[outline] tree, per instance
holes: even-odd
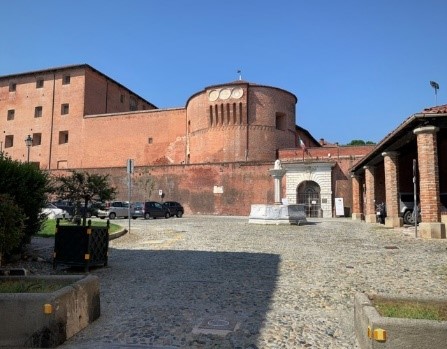
[[[109,182],[109,176],[107,175],[91,174],[85,171],[80,171],[72,170],[70,176],[60,176],[56,177],[55,192],[60,198],[74,202],[76,206],[75,215],[79,215],[81,202],[87,207],[89,203],[96,201],[101,201],[110,200],[114,198],[116,194],[116,188],[111,186]],[[83,210],[83,225],[86,225],[86,214],[87,210]]]
[[[0,194],[0,266],[1,268],[3,255],[8,253],[19,246],[24,235],[25,221],[26,218],[22,210],[8,194]]]
[[[366,142],[363,140],[356,139],[354,140],[345,145],[350,146],[368,145],[372,145],[376,143],[371,141],[366,141]]]
[[[50,182],[50,178],[47,172],[41,170],[33,164],[29,163],[24,163],[14,160],[0,152],[0,194],[8,194],[9,196],[21,210],[26,218],[24,227],[24,233],[21,238],[19,246],[20,250],[26,244],[31,241],[31,236],[37,233],[40,229],[45,219],[40,215],[41,209],[47,204],[47,197],[51,190]],[[0,226],[6,224],[1,221]]]

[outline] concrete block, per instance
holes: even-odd
[[[100,305],[99,282],[98,277],[91,275],[85,276],[79,275],[53,276],[16,276],[2,277],[1,280],[13,280],[42,281],[54,283],[69,283],[65,287],[50,293],[6,293],[0,294],[0,324],[0,347],[56,347],[88,325],[100,316]]]
[[[389,349],[435,349],[444,348],[447,341],[447,321],[440,321],[398,318],[382,317],[377,311],[373,305],[372,299],[376,298],[392,300],[397,300],[416,301],[424,303],[432,303],[445,306],[447,305],[447,299],[418,298],[418,297],[409,298],[375,295],[377,296],[369,296],[363,293],[356,293],[354,303],[354,311],[355,333],[360,349],[374,349],[378,348]]]
[[[304,209],[304,205],[297,204],[291,205],[274,205],[256,204],[251,205],[251,210],[249,218],[249,223],[264,224],[299,224],[307,222],[305,213]]]
[[[445,239],[446,237],[445,223],[433,222],[425,223],[427,222],[422,222],[420,223],[419,224],[419,236],[423,238],[432,239]]]

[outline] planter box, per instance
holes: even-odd
[[[100,316],[100,302],[99,281],[98,277],[92,275],[86,276],[69,275],[65,276],[34,276],[0,277],[0,281],[9,280],[44,281],[50,283],[68,283],[69,285],[50,293],[0,293],[0,347],[56,347],[88,325]]]
[[[447,321],[442,321],[411,319],[402,318],[382,317],[373,305],[373,300],[414,301],[431,304],[443,305],[447,305],[447,299],[415,298],[408,298],[385,296],[369,296],[363,293],[357,293],[355,297],[354,310],[355,332],[358,343],[361,349],[383,348],[392,349],[436,349],[445,348],[447,344]]]
[[[76,226],[62,226],[58,224],[56,228],[54,253],[53,262],[53,267],[56,268],[58,264],[84,267],[86,273],[91,266],[106,266],[108,262],[109,230],[109,222],[106,227]]]

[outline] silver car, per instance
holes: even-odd
[[[98,210],[98,217],[102,219],[108,217],[109,219],[124,218],[128,218],[129,214],[129,201],[111,201],[107,206],[105,210]],[[138,217],[142,217],[142,213],[137,212],[134,208],[135,206],[131,204],[130,210],[130,214],[133,219],[135,219]]]

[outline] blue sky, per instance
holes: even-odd
[[[410,115],[436,104],[435,93],[429,82],[436,81],[440,86],[437,96],[437,104],[447,104],[447,28],[445,24],[447,0],[337,0],[229,0],[223,1],[187,0],[66,0],[16,0],[2,2],[2,19],[0,23],[0,76],[67,65],[87,63],[124,85],[160,108],[182,107],[190,96],[208,86],[237,80],[237,69],[242,70],[242,79],[254,83],[278,87],[297,95],[297,124],[305,128],[316,138],[345,144],[354,139],[378,142]]]

